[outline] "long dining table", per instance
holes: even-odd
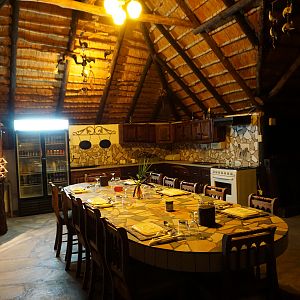
[[[178,226],[183,220],[190,224],[192,220],[192,213],[198,210],[199,202],[205,200],[214,202],[214,199],[209,199],[201,195],[187,192],[178,191],[171,189],[157,185],[143,187],[143,199],[138,199],[133,196],[134,185],[125,180],[108,186],[100,187],[90,183],[79,183],[65,187],[64,191],[68,194],[72,193],[76,197],[100,209],[101,215],[117,226],[127,228],[129,243],[129,254],[133,258],[150,265],[171,270],[189,272],[220,272],[223,266],[222,251],[222,238],[224,234],[250,230],[270,226],[276,226],[274,241],[275,253],[276,257],[280,256],[286,249],[288,244],[288,225],[283,219],[277,216],[264,213],[247,218],[241,218],[223,213],[227,210],[216,209],[215,218],[215,225],[211,227],[199,226],[196,234],[190,232],[188,225],[185,234],[161,243],[155,243],[156,238],[159,242],[159,232],[154,236],[144,235],[134,230],[137,225],[146,224],[158,225],[163,231],[178,230]],[[166,201],[173,200],[173,210],[166,211]],[[116,184],[120,188],[115,188]]]

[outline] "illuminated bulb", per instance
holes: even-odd
[[[138,1],[134,0],[132,0],[128,3],[127,7],[127,11],[130,17],[134,19],[138,18],[140,15],[142,10],[142,6],[141,5]]]
[[[114,12],[112,16],[115,24],[118,25],[122,25],[124,22],[126,18],[126,13],[123,9],[119,7],[120,8],[117,8]]]
[[[116,12],[114,11],[120,7],[120,2],[117,0],[105,0],[104,3],[104,7],[107,13],[111,15],[112,15]]]

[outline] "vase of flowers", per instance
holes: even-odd
[[[138,197],[136,198],[141,199],[143,194],[141,186],[143,185],[141,184],[147,184],[147,180],[149,175],[149,170],[151,166],[148,159],[144,159],[142,163],[140,163],[138,169],[138,173],[136,174],[136,178],[133,178],[133,179],[135,183],[135,187],[133,193],[133,197]]]

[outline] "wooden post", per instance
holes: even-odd
[[[5,211],[4,198],[4,184],[3,180],[1,181],[0,182],[0,235],[4,235],[7,231],[6,215]]]

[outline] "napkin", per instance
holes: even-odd
[[[168,196],[177,196],[189,194],[191,193],[187,191],[174,188],[167,188],[165,189],[164,189],[157,191],[158,193]]]
[[[127,185],[135,185],[136,184],[134,180],[132,179],[128,179],[122,182],[124,183],[122,184]]]
[[[155,223],[149,222],[143,222],[132,225],[132,229],[133,229],[138,232],[142,234],[143,235],[148,236],[152,236],[164,230],[165,229]]]
[[[113,204],[108,202],[107,200],[100,197],[93,197],[95,198],[88,199],[87,202],[95,206],[103,208],[112,207],[113,205]]]
[[[167,243],[174,242],[172,241],[177,241],[179,237],[179,236],[164,235],[158,238],[154,238],[150,241],[148,245],[151,246]]]
[[[71,192],[75,194],[87,193],[86,192],[88,191],[84,188],[79,187],[77,188],[71,188]]]
[[[248,218],[257,216],[261,215],[261,212],[253,209],[240,207],[235,207],[231,208],[228,208],[224,210],[223,209],[223,213],[239,218]]]

